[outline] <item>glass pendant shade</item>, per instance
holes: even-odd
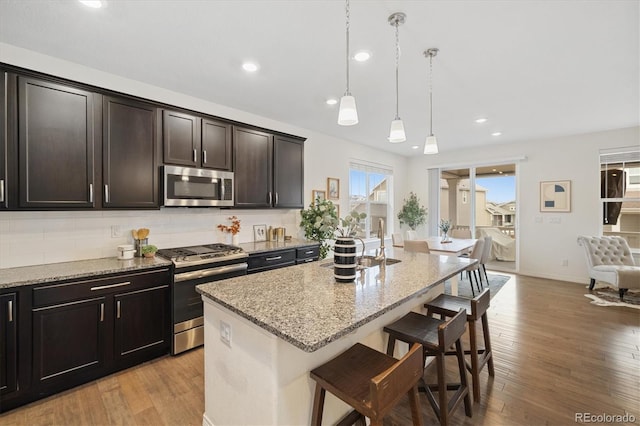
[[[341,98],[339,111],[338,122],[339,125],[347,126],[354,125],[358,123],[358,116],[356,106],[355,98],[350,95],[346,95]]]
[[[429,135],[426,139],[424,150],[424,154],[437,154],[438,152],[438,147],[436,137],[433,135]]]
[[[397,143],[404,142],[406,138],[403,122],[401,119],[397,118],[391,122],[390,133],[388,139],[389,142],[393,143]]]

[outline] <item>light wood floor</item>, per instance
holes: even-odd
[[[574,417],[576,412],[617,415],[629,412],[640,422],[640,311],[628,308],[594,306],[583,295],[588,291],[582,285],[525,277],[513,277],[492,300],[489,317],[495,361],[496,376],[490,379],[485,369],[481,374],[483,400],[473,404],[473,418],[465,418],[463,407],[458,409],[451,424],[468,425],[575,425]],[[0,415],[1,425],[201,425],[204,406],[203,385],[203,350],[199,349],[174,357],[164,357],[142,365]],[[408,401],[403,401],[385,421],[386,425],[411,425]],[[421,395],[425,424],[438,424],[425,398]]]

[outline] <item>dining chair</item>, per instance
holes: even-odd
[[[480,267],[480,261],[466,268],[467,275],[469,280],[473,296],[475,296],[473,285],[473,281],[472,277],[475,278],[476,286],[480,293],[482,286],[482,281],[479,279],[480,273],[476,274]],[[483,252],[484,246],[484,239],[478,239],[475,243],[471,252],[468,258],[474,259],[481,260]]]
[[[450,233],[451,238],[467,239],[471,239],[471,233],[470,229],[453,229]]]
[[[405,240],[404,243],[404,250],[408,252],[416,252],[425,253],[429,254],[430,252],[429,246],[427,241],[423,240]]]
[[[404,243],[401,233],[393,233],[392,236],[392,243],[393,247],[403,247]]]
[[[483,252],[480,260],[480,264],[481,270],[478,271],[482,276],[483,271],[485,279],[488,287],[489,285],[488,277],[486,270],[486,264],[490,259],[491,252],[492,248],[492,236],[484,236],[484,243]]]

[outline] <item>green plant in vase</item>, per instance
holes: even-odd
[[[427,211],[425,207],[420,205],[417,195],[411,191],[408,199],[405,199],[402,207],[397,216],[399,220],[400,225],[406,224],[410,229],[415,231],[418,226],[426,223]]]
[[[321,200],[318,198],[310,204],[308,209],[304,209],[300,211],[301,215],[300,227],[304,230],[305,236],[308,240],[320,242],[320,248],[319,255],[320,259],[325,259],[332,246],[327,241],[332,240],[339,222],[336,206],[329,200]]]

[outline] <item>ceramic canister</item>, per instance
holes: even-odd
[[[334,277],[337,282],[353,282],[356,277],[356,266],[357,262],[356,255],[356,249],[355,240],[350,237],[337,237],[334,247]]]

